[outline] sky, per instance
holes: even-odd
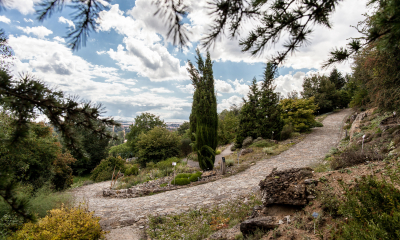
[[[16,55],[12,69],[16,77],[20,73],[30,73],[53,88],[81,98],[83,100],[102,104],[105,108],[104,117],[113,117],[117,120],[130,121],[143,112],[153,113],[167,122],[179,122],[188,121],[191,109],[193,88],[186,69],[188,60],[195,62],[195,49],[201,46],[200,41],[206,33],[211,20],[207,12],[206,0],[187,0],[191,9],[185,20],[192,33],[188,49],[181,50],[175,46],[167,36],[168,29],[162,19],[154,16],[155,9],[150,0],[112,0],[108,5],[106,10],[100,13],[98,32],[92,32],[85,46],[77,51],[69,49],[65,37],[69,29],[75,29],[75,24],[71,19],[73,10],[69,8],[54,14],[43,22],[39,22],[35,13],[35,5],[41,0],[19,0],[11,2],[6,11],[0,11],[0,28],[4,29],[9,38],[9,44]],[[321,70],[322,62],[326,60],[330,51],[335,47],[345,46],[348,38],[360,36],[351,26],[364,19],[363,15],[367,10],[365,0],[347,0],[341,2],[331,19],[333,29],[316,26],[309,44],[301,48],[279,68],[279,77],[275,78],[276,90],[285,95],[292,90],[301,91],[304,77],[317,72],[328,74],[331,69]],[[217,95],[218,113],[234,104],[240,105],[249,90],[249,85],[255,76],[260,82],[267,57],[282,48],[282,43],[285,39],[265,51],[263,55],[254,57],[247,53],[243,53],[238,43],[241,38],[231,39],[223,37],[209,50],[211,55]],[[351,72],[351,61],[336,67],[343,73]],[[242,29],[243,35],[252,27],[252,23],[247,22]],[[204,57],[206,50],[200,49]]]

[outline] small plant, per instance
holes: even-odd
[[[216,156],[217,155],[221,154],[221,150],[219,149],[218,148],[215,152]]]
[[[262,148],[275,146],[276,145],[273,141],[269,140],[263,140],[256,142],[251,145],[250,147],[258,147]]]
[[[127,176],[136,175],[138,175],[139,171],[139,168],[135,165],[132,166],[126,170],[125,169],[125,173],[123,173]]]
[[[267,148],[263,148],[263,152],[269,154],[275,154],[275,150],[274,152],[275,147],[265,147]]]
[[[225,163],[227,167],[230,167],[235,165],[235,161],[232,159],[227,159]]]

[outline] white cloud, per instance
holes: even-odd
[[[51,35],[53,32],[45,27],[44,26],[34,27],[25,27],[25,28],[18,26],[17,28],[28,34],[32,34],[31,33],[42,39],[49,35]]]
[[[62,38],[58,36],[54,37],[53,39],[61,43],[65,43],[65,42],[64,38]]]
[[[225,99],[222,99],[222,102],[217,104],[219,105],[216,107],[218,108],[218,112],[220,112],[225,109],[230,109],[231,106],[235,105],[239,106],[243,103],[243,99],[240,97],[236,95],[234,95],[229,98]]]
[[[9,20],[6,16],[0,16],[0,22],[5,22],[3,23],[9,24],[11,22],[10,18]]]
[[[42,0],[14,0],[12,1],[8,1],[7,3],[7,7],[11,9],[15,9],[19,11],[21,14],[25,15],[30,14],[35,12],[34,4],[35,6],[35,4],[40,2]]]
[[[276,90],[274,91],[280,92],[285,96],[287,96],[287,93],[292,91],[294,90],[299,92],[302,91],[302,86],[303,80],[306,75],[306,73],[299,71],[292,75],[293,74],[287,74],[279,77],[275,79]],[[311,72],[307,73],[308,74]]]
[[[30,22],[33,23],[33,20],[32,19],[28,19],[24,18],[25,23],[26,22]]]
[[[100,55],[106,54],[106,51],[96,51],[97,54]]]
[[[182,91],[182,92],[192,94],[194,93],[194,88],[193,84],[188,84],[186,85],[179,85],[176,87]]]
[[[140,76],[147,77],[152,81],[186,80],[189,79],[186,69],[186,64],[181,66],[180,61],[169,53],[166,47],[162,44],[161,39],[154,30],[156,24],[152,25],[137,18],[135,19],[129,16],[125,17],[123,11],[119,10],[119,4],[112,5],[111,10],[100,12],[100,31],[109,31],[113,29],[118,33],[125,36],[123,40],[124,45],[120,44],[116,50],[111,49],[106,53],[120,66],[122,70],[137,72]],[[143,1],[139,0],[135,2],[135,7],[130,12],[134,12],[138,8],[143,5]],[[140,9],[141,12],[153,12],[148,9]]]
[[[75,30],[75,25],[72,21],[61,16],[60,18],[59,16],[58,22],[59,22],[63,23],[68,24],[69,27],[73,27]]]
[[[117,82],[103,82],[95,81],[97,77],[119,80],[118,69],[91,64],[79,56],[75,56],[70,49],[56,41],[51,41],[24,36],[16,37],[10,34],[9,43],[15,53],[16,58],[14,72],[33,72],[36,77],[53,86],[57,86],[68,93],[72,94],[76,94],[86,99],[97,101],[102,101],[103,96],[108,95],[118,95],[130,90],[125,85]]]
[[[161,88],[156,88],[150,89],[151,92],[156,93],[173,93],[174,91],[167,89],[163,87],[159,87]]]
[[[246,96],[250,89],[249,90],[249,85],[245,84],[241,84],[242,81],[243,83],[243,79],[240,80],[236,79],[234,81],[230,80],[227,80],[232,83],[235,88],[234,92],[237,93],[238,93],[243,96]]]
[[[219,79],[215,80],[215,90],[216,88],[217,92],[226,93],[230,93],[234,92],[234,90],[230,84],[225,81],[221,80],[217,80]]]

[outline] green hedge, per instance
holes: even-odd
[[[173,179],[170,183],[175,185],[186,185],[191,183],[192,182],[198,181],[198,178],[200,178],[202,174],[202,173],[198,171],[198,172],[192,174],[188,173],[181,173],[177,175],[174,180]],[[174,181],[175,179],[175,184],[174,183]]]

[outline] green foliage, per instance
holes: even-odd
[[[125,170],[124,175],[128,176],[133,175],[138,175],[139,171],[139,168],[135,165],[134,165],[130,167]]]
[[[135,156],[140,149],[141,148],[137,146],[138,139],[139,141],[139,137],[142,133],[146,133],[156,127],[160,127],[165,128],[166,126],[163,120],[160,119],[159,116],[149,113],[143,113],[140,115],[134,118],[134,124],[130,126],[130,132],[126,135],[127,141],[128,139],[127,144],[131,149],[131,150]]]
[[[290,138],[293,132],[293,126],[290,124],[285,124],[280,134],[280,140],[285,140]]]
[[[100,218],[96,217],[93,217],[94,212],[88,212],[84,207],[72,208],[61,207],[60,209],[54,209],[49,212],[48,216],[40,220],[37,224],[33,223],[25,223],[22,229],[16,232],[9,238],[11,240],[16,239],[99,239],[104,238],[105,232],[103,232],[99,223]]]
[[[179,163],[181,161],[178,158],[174,157],[170,158],[169,158],[163,161],[158,162],[156,165],[156,166],[160,171],[164,172],[165,175],[169,175],[168,174],[173,172],[173,168],[172,163],[173,162]]]
[[[348,222],[343,222],[339,224],[338,229],[334,234],[334,239],[400,239],[400,232],[397,230],[400,223],[400,191],[392,185],[383,180],[378,180],[373,176],[363,176],[361,180],[357,181],[357,188],[345,188],[345,197],[346,201],[340,206],[339,213],[349,218]]]
[[[241,147],[244,139],[249,136],[254,139],[261,137],[266,139],[279,138],[279,134],[283,127],[284,123],[281,116],[281,108],[279,105],[279,95],[274,92],[276,86],[273,85],[273,81],[277,74],[277,67],[269,62],[266,66],[263,77],[263,82],[260,89],[258,89],[256,79],[254,78],[248,94],[248,100],[244,99],[244,101],[239,118],[238,132],[236,138],[236,147]]]
[[[111,156],[107,158],[102,160],[98,166],[92,171],[91,180],[98,182],[104,181],[111,180],[114,169],[115,169],[115,174],[119,172],[117,171],[125,172],[125,164],[124,160],[120,157],[113,157]]]
[[[198,181],[199,178],[201,178],[202,174],[201,172],[196,172],[196,173],[191,175],[189,178],[190,182],[194,182]]]
[[[119,145],[113,146],[110,148],[109,153],[110,154],[115,157],[119,156],[124,159],[128,158],[133,157],[133,153],[131,148],[127,142],[124,143]]]
[[[267,147],[271,147],[275,145],[276,145],[273,141],[269,140],[264,140],[266,139],[259,141],[258,141],[252,144],[250,147],[257,147],[262,148]]]
[[[181,139],[180,146],[181,152],[184,156],[188,156],[192,151],[191,141],[190,138],[183,138],[185,139]]]
[[[190,125],[191,123],[190,131],[193,136],[192,142],[194,143],[194,150],[197,152],[200,168],[204,170],[213,169],[215,160],[215,152],[218,142],[218,126],[217,105],[214,88],[214,81],[211,58],[209,52],[207,52],[207,57],[205,63],[203,61],[199,50],[197,48],[197,59],[198,69],[195,68],[191,62],[189,62],[188,72],[195,87],[195,91],[193,97],[192,110],[190,118]]]
[[[184,122],[178,127],[177,131],[180,136],[184,135],[186,131],[186,130],[190,129],[190,123],[185,121],[186,122]]]
[[[233,142],[235,138],[239,122],[239,120],[237,112],[233,109],[229,111],[225,109],[219,114],[218,119],[218,144],[221,145],[227,144]]]
[[[76,134],[80,140],[82,145],[82,148],[85,153],[86,154],[82,154],[78,151],[71,151],[72,156],[77,159],[71,166],[75,174],[81,175],[83,174],[87,174],[99,164],[101,160],[107,157],[109,149],[108,145],[110,140],[107,138],[102,137],[94,134],[89,130],[82,128],[78,128]]]
[[[156,163],[171,157],[177,156],[180,152],[179,145],[179,136],[174,132],[170,132],[165,128],[157,126],[145,134],[144,132],[139,136],[137,141],[138,153],[138,162],[144,167],[148,162],[152,162]]]
[[[315,126],[314,113],[316,111],[317,107],[314,102],[314,97],[306,99],[285,99],[281,100],[280,105],[282,109],[282,118],[284,119],[285,125],[289,126],[293,126],[293,130],[297,132],[304,132]],[[287,131],[287,128],[284,130]]]
[[[170,184],[177,185],[186,185],[190,184],[190,180],[187,178],[176,178],[170,182],[172,183]]]

